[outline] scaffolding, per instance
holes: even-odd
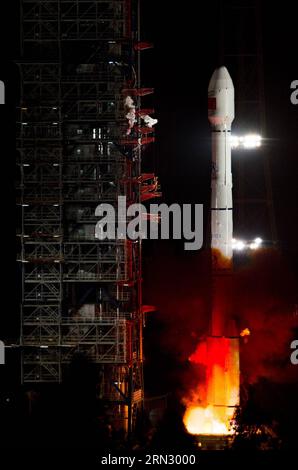
[[[142,131],[140,116],[142,90],[140,86],[140,52],[148,47],[139,40],[139,5],[137,0],[21,0],[21,59],[19,63],[21,88],[18,112],[18,151],[20,227],[18,233],[21,249],[19,260],[22,268],[21,340],[22,354],[22,383],[62,382],[64,370],[77,353],[86,355],[98,368],[98,398],[108,401],[112,418],[129,433],[134,427],[137,417],[143,406],[142,337],[143,319],[141,283],[141,242],[118,239],[105,241],[95,238],[96,208],[101,202],[116,205],[118,196],[126,196],[127,204],[140,202],[144,197],[141,163],[142,146],[154,141],[153,130]],[[137,118],[135,128],[128,136],[124,105],[128,90],[134,96]],[[156,178],[152,174],[147,185]]]

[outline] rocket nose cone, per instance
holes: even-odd
[[[218,80],[231,80],[230,74],[225,66],[222,66],[214,70],[215,79]]]
[[[226,67],[222,66],[218,68],[213,72],[211,79],[209,83],[208,91],[211,92],[215,90],[222,89],[222,88],[229,89],[233,89],[233,83],[229,73]]]

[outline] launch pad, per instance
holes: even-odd
[[[200,435],[196,436],[196,440],[198,448],[203,451],[225,450],[231,447],[233,440],[233,436],[225,435],[215,435],[209,434],[211,435]]]

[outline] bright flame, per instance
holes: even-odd
[[[214,407],[208,406],[205,408],[198,406],[189,406],[184,415],[183,421],[188,433],[195,435],[228,435],[233,434],[233,430],[230,427],[230,423],[231,419],[227,419],[225,423],[218,415]]]
[[[241,337],[249,336],[251,333],[249,329],[250,328],[246,328],[242,330],[240,334]]]
[[[236,409],[239,404],[239,338],[217,337],[209,336],[204,340],[200,341],[195,352],[190,357],[191,362],[205,367],[205,380],[198,383],[197,387],[189,392],[188,396],[183,399],[186,409],[183,420],[186,429],[190,434],[199,435],[217,435],[222,436],[235,434],[231,427]]]

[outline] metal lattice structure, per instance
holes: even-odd
[[[137,412],[143,402],[142,353],[142,337],[143,319],[141,285],[141,242],[125,240],[99,240],[95,238],[95,210],[99,203],[116,204],[118,196],[126,196],[128,204],[142,201],[141,147],[154,140],[137,128],[127,137],[125,132],[127,125],[123,103],[126,89],[134,95],[136,110],[140,110],[140,96],[153,90],[139,88],[139,58],[142,45],[139,41],[138,1],[130,0],[49,0],[21,0],[21,58],[20,62],[21,92],[18,122],[18,140],[20,181],[18,202],[21,212],[21,226],[18,234],[21,242],[22,285],[23,289],[21,315],[22,383],[62,382],[64,370],[78,352],[84,354],[93,362],[97,364],[100,378],[98,396],[111,403],[111,413],[128,431],[132,429]]]

